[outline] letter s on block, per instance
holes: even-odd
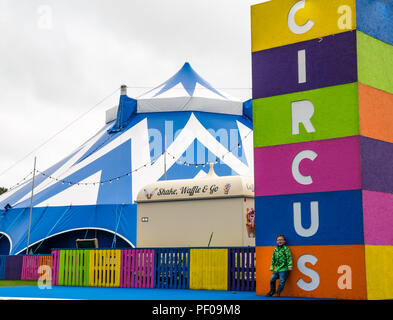
[[[291,9],[288,15],[288,26],[291,31],[296,34],[302,34],[307,32],[313,27],[314,23],[312,20],[308,20],[304,25],[300,26],[296,24],[295,19],[296,12],[305,7],[305,0],[301,0],[295,4]]]
[[[309,159],[313,161],[318,155],[314,151],[310,150],[305,150],[298,153],[293,160],[292,165],[292,174],[295,180],[300,184],[305,185],[309,185],[313,183],[311,176],[305,176],[300,173],[299,168],[300,162],[305,159]]]
[[[303,255],[298,259],[297,266],[300,272],[311,278],[311,282],[306,282],[302,279],[297,280],[297,285],[303,290],[308,291],[312,291],[319,287],[320,282],[320,278],[318,273],[315,271],[311,269],[306,267],[305,264],[308,262],[314,265],[315,265],[318,260],[315,256],[311,255]]]

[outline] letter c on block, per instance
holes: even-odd
[[[313,183],[311,176],[306,176],[302,175],[299,171],[299,166],[301,161],[305,159],[309,159],[313,161],[318,155],[313,151],[311,150],[304,150],[297,154],[293,160],[292,165],[292,174],[295,180],[300,184],[305,185],[309,185]]]
[[[312,20],[308,20],[304,25],[300,26],[295,22],[295,16],[297,12],[305,7],[305,0],[301,0],[295,4],[291,9],[288,15],[288,26],[291,31],[296,34],[302,34],[307,32],[313,27],[314,23]]]

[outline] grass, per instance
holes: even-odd
[[[10,287],[27,286],[35,286],[37,285],[37,281],[19,280],[0,280],[0,287]]]

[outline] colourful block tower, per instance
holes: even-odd
[[[284,234],[293,256],[294,268],[287,281],[283,296],[356,299],[393,299],[393,190],[393,0],[271,0],[251,7],[255,184],[256,235],[257,259],[257,295],[264,295],[269,291],[270,265],[276,234]]]

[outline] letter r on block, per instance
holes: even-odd
[[[314,106],[312,102],[308,100],[303,100],[297,101],[291,103],[292,119],[292,135],[296,135],[299,134],[299,129],[300,123],[302,123],[307,132],[311,133],[316,131],[312,123],[311,124],[311,119],[314,113]]]

